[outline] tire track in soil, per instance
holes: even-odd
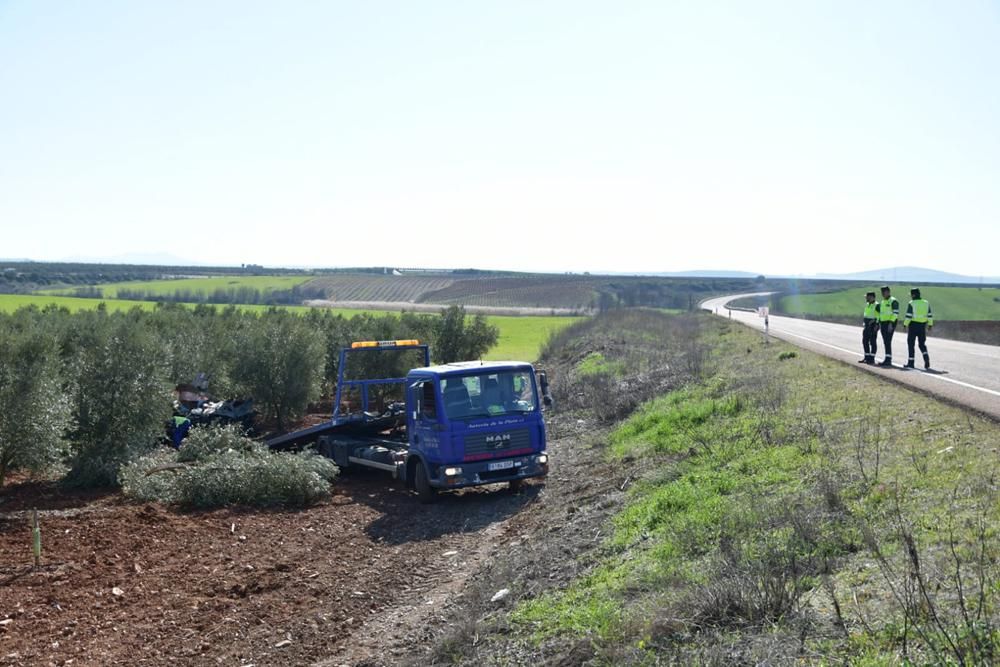
[[[639,474],[629,465],[608,464],[603,455],[602,443],[607,432],[591,422],[571,415],[548,418],[551,434],[548,449],[556,466],[543,484],[538,482],[525,487],[525,493],[533,494],[532,502],[518,512],[475,533],[465,534],[449,548],[460,552],[433,572],[440,580],[412,588],[412,594],[376,616],[353,634],[342,650],[314,664],[318,667],[388,667],[431,664],[437,643],[484,618],[555,587],[561,587],[591,568],[595,561],[583,556],[599,548],[605,541],[604,527],[610,514],[620,505],[630,482]],[[538,658],[523,647],[490,639],[482,641],[471,664],[483,664],[483,658],[504,664],[530,664]],[[495,604],[491,597],[502,588],[510,588],[509,596]],[[476,643],[475,636],[463,638]]]
[[[464,535],[440,555],[439,565],[414,572],[415,585],[404,585],[401,589],[405,599],[359,628],[339,652],[317,663],[315,667],[382,667],[386,665],[395,665],[413,653],[413,643],[426,644],[435,637],[435,630],[447,622],[446,612],[450,610],[452,599],[489,558],[501,536],[510,529],[506,522],[487,528],[474,535]]]

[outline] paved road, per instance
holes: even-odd
[[[928,346],[933,372],[929,373],[922,370],[903,370],[898,366],[891,369],[886,369],[855,363],[863,357],[860,320],[858,326],[852,326],[770,315],[768,328],[771,335],[809,350],[843,361],[855,364],[859,368],[888,377],[962,404],[1000,420],[1000,347],[928,337]],[[723,317],[730,317],[763,332],[765,322],[757,313],[727,308],[726,304],[736,299],[765,293],[756,293],[710,299],[701,304],[701,308],[714,312]],[[907,358],[906,333],[901,323],[893,339],[893,357],[896,364],[905,363]],[[917,348],[917,366],[922,369],[923,363]],[[883,356],[882,342],[879,338],[879,361]],[[901,299],[901,307],[905,308],[906,301]]]

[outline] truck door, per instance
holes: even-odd
[[[410,444],[416,450],[426,455],[430,461],[440,460],[440,441],[441,431],[439,427],[440,422],[438,412],[440,408],[434,381],[430,379],[418,382],[411,386],[412,397],[410,413],[407,420],[411,422]]]

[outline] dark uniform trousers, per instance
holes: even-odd
[[[877,353],[877,341],[879,329],[879,321],[873,318],[865,318],[863,329],[863,347],[866,359],[874,360]]]
[[[909,361],[913,363],[915,356],[915,342],[919,342],[919,347],[924,358],[925,364],[929,364],[929,357],[926,342],[927,323],[923,322],[910,321],[907,327],[908,330],[907,335],[908,353]]]
[[[892,354],[892,338],[895,330],[896,324],[895,322],[887,321],[883,321],[879,323],[886,358],[891,358]]]

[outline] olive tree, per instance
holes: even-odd
[[[238,343],[232,376],[236,384],[254,398],[256,404],[262,408],[266,417],[275,418],[278,430],[284,430],[291,418],[304,412],[309,402],[318,397],[325,363],[324,334],[306,319],[286,311],[270,310],[258,317],[245,320],[236,335]]]
[[[70,433],[75,452],[67,482],[83,486],[110,486],[118,484],[118,469],[134,458],[152,449],[163,435],[171,404],[171,385],[167,377],[167,364],[164,344],[149,324],[151,319],[138,312],[118,315],[96,312],[81,320],[73,339],[76,354],[72,364],[74,378],[72,408],[74,423]]]
[[[480,314],[468,320],[464,308],[457,306],[451,306],[443,311],[436,324],[434,353],[435,361],[439,363],[447,363],[466,360],[475,360],[497,344],[499,337],[499,331],[497,327],[489,324],[485,316]]]
[[[220,315],[215,306],[199,304],[193,310],[177,304],[158,304],[156,312],[151,316],[158,335],[163,341],[168,367],[168,379],[175,384],[189,383],[202,372],[209,378],[211,394],[222,396],[232,393],[233,389],[230,373],[235,356],[236,342],[233,333],[243,316],[236,311],[225,310]]]
[[[9,470],[24,469],[34,472],[41,472],[59,462],[64,450],[63,433],[69,421],[68,402],[61,389],[56,339],[25,313],[19,317],[19,322],[9,320],[0,327],[0,428],[0,486]]]

